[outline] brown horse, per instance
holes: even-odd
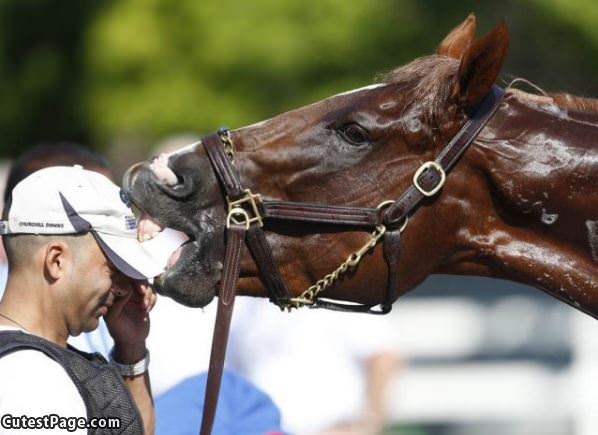
[[[538,96],[508,88],[498,109],[449,174],[441,191],[425,201],[411,217],[402,236],[395,295],[403,294],[434,273],[490,276],[517,281],[536,287],[596,318],[598,313],[598,101],[563,94]],[[475,39],[475,18],[472,14],[440,43],[436,54],[417,59],[387,74],[381,83],[344,93],[231,132],[230,139],[235,148],[235,165],[243,185],[269,199],[375,208],[381,202],[398,198],[413,182],[413,175],[423,162],[433,160],[469,117],[496,82],[507,51],[508,32],[502,23],[480,39]],[[163,276],[160,291],[189,306],[204,306],[214,297],[222,272],[226,212],[221,187],[201,142],[162,158],[133,166],[125,176],[124,185],[131,201],[161,224],[184,231],[192,238],[173,259],[174,263]],[[366,243],[370,235],[343,229],[266,220],[267,239],[289,290],[295,296],[343,262],[347,256]],[[322,296],[373,304],[384,301],[387,272],[380,245],[346,276],[324,291]],[[238,294],[261,296],[268,295],[248,252],[242,260]]]

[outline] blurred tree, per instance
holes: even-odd
[[[342,89],[370,82],[376,71],[388,68],[413,56],[412,52],[401,48],[412,44],[396,44],[417,31],[412,13],[400,14],[393,2],[361,0],[346,2],[339,0],[323,0],[306,6],[302,0],[237,2],[232,1],[172,2],[164,0],[117,2],[100,16],[90,31],[87,54],[87,71],[90,87],[86,102],[97,135],[110,135],[115,133],[161,135],[182,129],[211,130],[223,122],[236,126],[268,116],[294,105],[301,104]],[[404,2],[409,8],[414,2]]]
[[[81,42],[89,21],[101,4],[96,0],[5,0],[0,3],[0,110],[0,148],[2,156],[12,156],[41,139],[54,140],[88,141],[90,131],[85,124],[85,118],[81,117],[82,105]]]

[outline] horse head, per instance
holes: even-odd
[[[497,79],[507,51],[509,33],[503,23],[479,39],[475,37],[476,18],[472,14],[444,38],[435,54],[417,59],[390,72],[376,84],[353,90],[233,131],[225,137],[224,145],[234,150],[234,163],[242,185],[266,198],[297,202],[372,207],[400,196],[411,184],[415,173],[425,161],[433,161],[487,95]],[[518,140],[539,138],[521,126],[516,117],[536,119],[544,102],[509,91],[500,108],[450,174],[441,191],[425,200],[411,219],[402,237],[395,294],[403,294],[433,272],[486,275],[521,281],[541,288],[571,304],[581,304],[584,311],[596,314],[597,300],[586,293],[596,289],[594,255],[578,234],[570,238],[560,223],[543,224],[534,218],[542,206],[533,205],[534,195],[542,195],[543,214],[560,214],[562,223],[589,221],[590,207],[577,203],[578,193],[564,188],[556,177],[550,189],[527,183],[519,169],[537,158],[538,148],[521,146],[520,153],[512,150]],[[203,306],[212,300],[221,277],[225,240],[226,200],[202,142],[134,166],[126,173],[123,184],[132,202],[161,225],[181,230],[191,237],[160,281],[160,291],[189,306]],[[327,274],[368,241],[369,234],[318,224],[292,224],[282,221],[266,223],[267,237],[282,277],[295,297],[316,280]],[[351,279],[342,279],[325,291],[327,296],[372,304],[383,300],[387,275],[380,247],[375,247],[349,275]],[[241,263],[240,294],[263,296],[267,294],[250,255],[245,254]],[[594,228],[594,244],[598,238],[598,222]],[[537,277],[549,268],[551,277]],[[557,260],[569,256],[566,267]]]

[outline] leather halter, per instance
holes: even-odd
[[[243,187],[233,163],[234,151],[229,129],[222,129],[203,138],[202,142],[226,196],[229,209],[227,220],[225,260],[220,290],[204,406],[200,435],[210,435],[215,413],[239,271],[242,246],[245,241],[258,268],[260,277],[269,294],[271,301],[283,309],[290,309],[305,305],[315,308],[319,308],[376,314],[385,314],[390,311],[395,300],[398,281],[397,267],[400,251],[400,236],[409,219],[425,198],[434,197],[444,185],[447,172],[451,169],[496,111],[504,94],[504,90],[494,85],[466,122],[435,159],[424,163],[413,176],[413,183],[397,200],[387,201],[375,208],[341,206],[262,199]],[[375,305],[361,304],[323,299],[315,292],[308,298],[292,298],[281,277],[263,228],[267,228],[272,221],[289,221],[325,224],[353,229],[374,230],[372,239],[361,249],[348,258],[335,272],[336,278],[350,267],[356,266],[360,259],[382,239],[384,257],[388,268],[386,295],[378,310]],[[332,273],[320,281],[332,280]]]

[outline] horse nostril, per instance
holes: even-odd
[[[161,183],[157,183],[158,188],[164,192],[167,196],[173,197],[180,200],[187,198],[193,192],[194,186],[193,179],[188,175],[176,175],[177,182],[172,185]]]

